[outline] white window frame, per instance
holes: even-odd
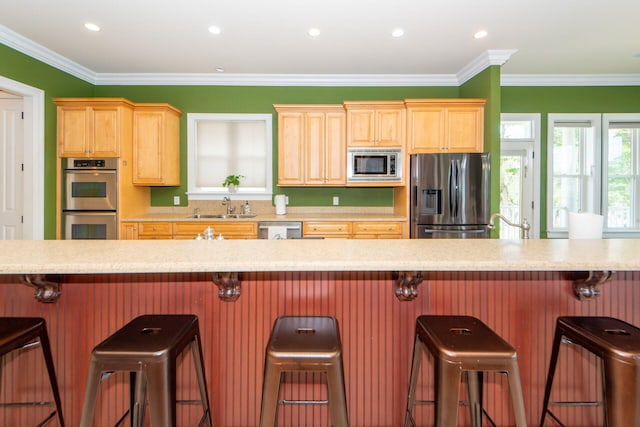
[[[540,156],[541,138],[541,113],[522,113],[518,114],[504,113],[501,116],[501,121],[528,121],[532,123],[532,138],[501,138],[501,155],[506,155],[515,151],[525,151],[527,154],[527,168],[524,188],[523,191],[527,193],[522,199],[526,202],[531,201],[533,208],[529,207],[523,206],[523,216],[530,224],[530,238],[540,238],[540,188],[541,166]],[[527,215],[528,211],[532,215]]]
[[[599,214],[601,213],[602,173],[602,135],[601,114],[548,114],[547,157],[547,238],[568,238],[568,227],[552,227],[553,203],[553,144],[555,123],[560,122],[575,122],[577,123],[590,121],[594,130],[594,153],[592,153],[594,159],[593,182],[594,194],[592,194],[593,198],[593,206],[592,210],[582,205],[581,210]]]
[[[229,195],[229,189],[221,185],[204,188],[196,187],[197,165],[196,122],[209,120],[222,121],[265,121],[265,162],[266,180],[265,187],[246,187],[241,184],[234,194],[238,197],[247,200],[271,200],[273,195],[273,133],[272,128],[273,118],[272,114],[228,114],[206,113],[188,113],[187,118],[188,173],[188,188],[187,195],[190,200],[220,200]],[[231,175],[237,171],[228,171]]]
[[[608,174],[609,124],[612,122],[635,122],[640,123],[640,114],[602,114],[602,133],[603,137],[602,152],[602,214],[605,219],[604,236],[612,238],[620,237],[629,238],[633,237],[637,238],[640,237],[640,223],[634,228],[627,229],[613,228],[608,227],[607,221],[608,215],[608,206],[606,202],[608,199]],[[640,183],[638,178],[634,184],[633,198],[636,221],[640,216]],[[637,171],[640,166],[640,147],[636,147],[635,156],[632,160],[634,168]]]

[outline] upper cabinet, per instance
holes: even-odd
[[[407,112],[408,145],[409,154],[420,153],[437,153],[448,152],[452,153],[469,152],[482,152],[484,148],[484,99],[409,99],[405,101]]]
[[[274,105],[278,115],[278,186],[313,185],[324,186],[344,185],[346,181],[346,159],[345,126],[346,118],[344,108],[340,105]]]
[[[57,148],[59,157],[119,157],[122,144],[131,142],[132,130],[132,117],[134,104],[122,98],[57,98],[53,100],[57,106]]]
[[[352,147],[404,147],[405,111],[404,101],[382,101],[378,102],[364,101],[345,101],[344,106],[347,112],[347,146]]]
[[[136,104],[133,118],[133,184],[147,186],[176,186],[180,184],[180,152],[179,129],[181,112],[168,104]]]

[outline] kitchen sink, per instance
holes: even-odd
[[[255,214],[212,214],[214,215],[208,214],[194,214],[189,216],[186,218],[203,219],[235,219],[248,218],[252,218],[256,216]]]

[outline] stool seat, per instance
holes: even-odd
[[[288,371],[315,371],[326,372],[327,376],[328,400],[331,416],[334,427],[348,427],[348,421],[342,359],[342,348],[337,320],[333,317],[323,316],[285,316],[276,318],[266,350],[265,366],[260,427],[275,426],[277,412],[279,388],[282,373]],[[313,403],[308,401],[301,402],[296,401],[287,403]]]
[[[55,372],[45,319],[36,317],[0,317],[0,357],[11,352],[22,348],[30,343],[39,342],[42,349],[44,361],[46,365],[55,405],[55,410],[39,425],[43,425],[57,414],[58,421],[61,427],[65,426],[63,417],[61,400]],[[2,367],[0,364],[0,380],[2,377],[1,373]]]
[[[191,347],[199,388],[204,420],[207,426],[211,426],[211,415],[202,359],[198,318],[194,315],[143,315],[134,319],[96,346],[92,352],[90,368],[86,389],[80,427],[91,427],[95,408],[98,386],[103,372],[127,371],[132,373],[132,425],[138,426],[143,424],[147,390],[152,426],[176,426],[176,359],[187,347]]]
[[[558,356],[563,339],[580,346],[600,358],[603,380],[603,391],[605,406],[605,426],[620,427],[640,426],[640,329],[624,321],[610,317],[576,316],[564,316],[557,319],[551,358],[545,389],[540,427],[544,424],[547,413],[557,420],[555,416],[549,409],[549,402]]]
[[[434,359],[435,381],[435,426],[457,426],[459,389],[463,371],[467,379],[471,419],[473,427],[480,427],[482,423],[482,377],[479,373],[483,371],[495,371],[507,373],[517,426],[527,426],[517,361],[517,354],[514,348],[478,319],[468,316],[421,315],[417,318],[414,351],[405,418],[405,426],[415,425],[412,412],[416,403],[415,394],[423,351],[427,349]]]

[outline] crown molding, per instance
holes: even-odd
[[[615,74],[593,75],[567,74],[548,74],[544,75],[540,74],[536,75],[532,74],[505,74],[501,76],[501,86],[640,86],[640,74]]]
[[[502,66],[516,53],[517,49],[488,50],[472,61],[456,74],[439,74],[435,75],[419,74],[362,74],[315,74],[305,75],[283,74],[215,74],[198,73],[180,74],[145,73],[97,73],[43,46],[36,43],[0,24],[0,43],[89,83],[96,85],[162,85],[245,86],[389,86],[393,87],[410,86],[460,86],[488,67],[494,65]],[[501,86],[640,86],[640,74],[577,75],[567,74],[502,74],[501,79]]]
[[[512,55],[516,53],[518,49],[506,49],[502,50],[488,50],[472,61],[455,75],[460,86],[488,67],[494,65],[502,66],[510,59]]]
[[[95,84],[95,73],[89,69],[72,61],[65,57],[19,34],[0,24],[0,42],[7,46],[60,70],[87,82]]]
[[[373,74],[366,75],[346,74],[313,74],[305,75],[283,74],[178,74],[137,73],[129,74],[105,73],[107,74],[96,74],[95,85],[171,85],[175,86],[186,85],[225,86],[399,86],[458,86],[458,79],[453,75],[423,75],[413,74],[381,75]]]

